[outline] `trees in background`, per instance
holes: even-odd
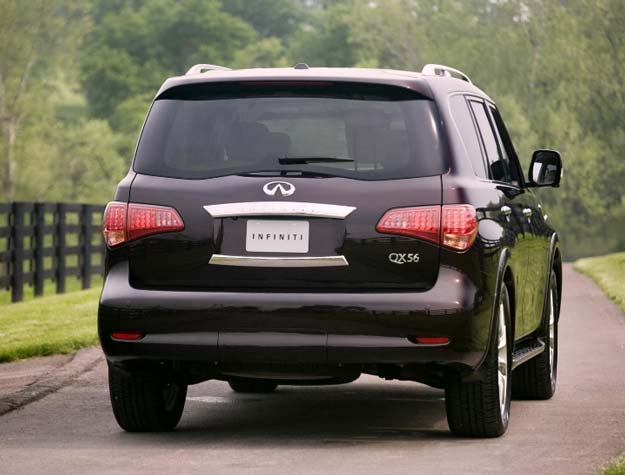
[[[126,162],[119,153],[121,140],[111,131],[107,122],[94,120],[75,113],[66,99],[71,96],[74,101],[78,96],[78,110],[81,106],[80,95],[72,91],[72,72],[76,65],[76,50],[88,26],[86,4],[73,0],[34,0],[27,2],[16,0],[0,0],[0,122],[1,126],[0,147],[1,181],[4,200],[64,200],[101,202],[113,183],[125,172]]]
[[[20,153],[18,149],[21,143],[19,137],[25,127],[39,121],[39,117],[45,112],[46,104],[41,102],[43,91],[49,82],[51,72],[54,73],[58,64],[63,60],[64,48],[75,40],[72,29],[68,26],[72,21],[76,10],[72,5],[65,2],[48,0],[33,0],[26,3],[15,0],[0,0],[0,156],[3,198],[11,199],[16,193]]]
[[[127,168],[141,123],[154,93],[166,76],[183,74],[191,64],[206,62],[238,67],[286,66],[305,61],[312,66],[359,66],[420,70],[425,62],[443,63],[462,69],[497,101],[509,126],[525,167],[534,148],[554,147],[562,151],[566,174],[559,191],[542,191],[552,219],[562,232],[569,256],[624,247],[625,205],[622,182],[625,178],[625,10],[618,0],[243,0],[0,0],[0,160],[4,198],[89,200],[104,202]]]

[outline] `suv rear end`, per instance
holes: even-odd
[[[439,109],[422,78],[397,73],[348,70],[306,70],[215,71],[166,81],[148,114],[131,169],[105,213],[106,277],[99,310],[99,336],[110,365],[112,400],[117,419],[127,430],[168,429],[184,404],[186,385],[213,378],[229,381],[235,390],[267,391],[279,384],[317,384],[347,382],[366,372],[390,379],[410,379],[442,387],[449,372],[469,376],[479,367],[488,346],[490,303],[478,287],[480,273],[458,269],[464,263],[477,262],[471,246],[478,230],[473,207],[462,204],[443,204],[442,176],[449,170],[447,136]],[[142,423],[114,401],[125,396],[127,378],[139,379],[144,390],[170,395],[154,403]]]

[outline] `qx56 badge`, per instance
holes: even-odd
[[[388,256],[389,261],[393,263],[402,265],[408,263],[418,263],[420,258],[419,253],[390,253]]]

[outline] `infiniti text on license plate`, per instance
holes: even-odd
[[[246,232],[246,251],[251,252],[294,253],[307,253],[309,249],[309,221],[260,220],[248,220]]]

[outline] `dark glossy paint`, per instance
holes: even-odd
[[[185,223],[185,230],[179,233],[156,235],[130,244],[127,248],[130,264],[130,278],[132,286],[145,289],[250,290],[266,291],[282,289],[335,292],[348,289],[355,292],[418,289],[427,289],[433,286],[438,272],[438,249],[436,245],[404,237],[379,234],[374,226],[388,209],[405,206],[438,205],[441,201],[441,176],[399,180],[369,181],[327,177],[285,177],[231,176],[200,180],[185,180],[137,175],[133,183],[130,196],[132,202],[168,205],[176,208]],[[213,253],[232,255],[255,255],[245,250],[245,234],[247,218],[213,218],[203,209],[205,205],[251,201],[296,201],[353,206],[357,209],[344,219],[306,218],[285,217],[276,219],[303,220],[310,222],[310,249],[306,256],[344,255],[350,264],[346,267],[297,269],[247,268],[218,266],[207,263]],[[263,185],[277,179],[285,180],[295,186],[295,193],[289,197],[269,197],[263,191]],[[420,260],[418,264],[399,265],[389,262],[388,255],[393,252],[419,252]],[[289,254],[276,253],[271,256],[281,256]]]
[[[212,253],[228,250],[245,255],[240,245],[243,219],[212,219],[202,207],[206,204],[263,200],[262,185],[272,178],[231,176],[208,180],[181,180],[143,176],[130,172],[117,189],[116,200],[175,206],[187,226],[183,232],[148,237],[106,252],[106,278],[99,308],[99,336],[108,360],[129,366],[150,361],[175,361],[181,376],[192,382],[232,375],[290,375],[280,380],[299,380],[310,378],[350,377],[361,372],[440,385],[441,367],[461,371],[470,378],[479,368],[492,334],[493,307],[500,285],[506,284],[511,294],[515,342],[536,334],[540,326],[550,266],[561,276],[558,240],[535,194],[523,184],[517,186],[476,178],[454,124],[448,104],[450,94],[469,93],[490,100],[478,89],[462,81],[443,77],[427,78],[402,72],[358,72],[347,78],[412,87],[437,101],[448,150],[449,171],[441,176],[381,182],[365,182],[341,178],[281,177],[294,184],[298,192],[290,199],[355,206],[359,209],[343,221],[318,219],[310,227],[325,236],[310,253],[343,253],[354,266],[341,270],[214,269],[206,263]],[[470,203],[476,208],[479,222],[478,238],[469,250],[461,254],[414,239],[379,235],[374,226],[387,208],[437,204]],[[306,73],[281,70],[270,72],[218,73],[201,80],[272,78],[340,79],[344,73],[325,70]],[[423,252],[422,266],[394,268],[385,257],[389,251]],[[109,336],[112,331],[139,331],[147,335],[137,342],[114,342]],[[447,336],[449,345],[433,346],[414,345],[409,339],[418,336]],[[200,79],[169,79],[161,90]],[[512,210],[508,216],[501,211],[505,205]]]

